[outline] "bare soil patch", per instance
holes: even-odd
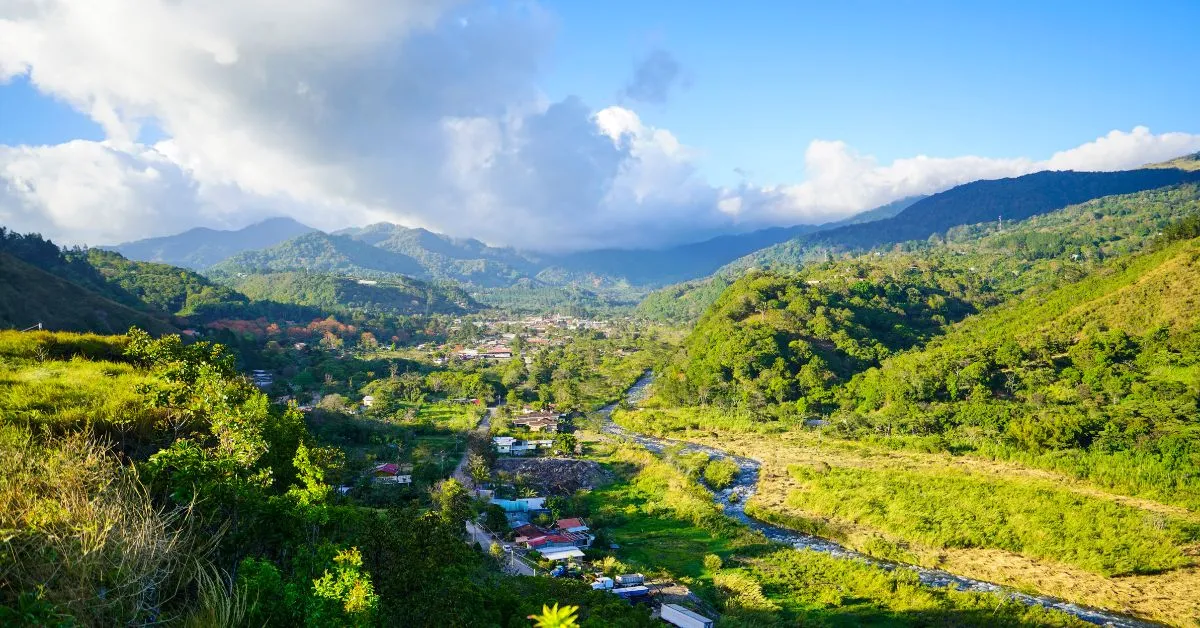
[[[544,495],[567,496],[580,489],[592,487],[612,479],[609,475],[597,462],[565,458],[499,458],[494,465],[494,471],[510,474],[515,478],[523,478],[524,482],[536,488]]]

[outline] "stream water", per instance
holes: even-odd
[[[614,423],[611,418],[615,403],[600,410],[604,418],[602,431],[636,443],[656,454],[662,454],[667,447],[681,446],[684,453],[703,452],[714,458],[730,460],[737,464],[740,471],[731,486],[721,491],[713,492],[714,501],[723,506],[725,514],[761,533],[771,540],[797,548],[821,552],[840,558],[864,562],[886,569],[908,569],[916,573],[924,584],[937,587],[954,587],[960,590],[992,593],[1009,597],[1030,605],[1037,605],[1061,611],[1093,624],[1123,628],[1148,627],[1157,625],[1118,614],[1074,604],[1051,597],[1026,594],[1007,587],[960,576],[941,570],[873,558],[846,548],[831,540],[801,533],[754,519],[745,513],[744,505],[757,489],[760,466],[759,461],[734,455],[719,449],[687,442],[649,436],[629,431]],[[626,392],[626,400],[634,404],[644,399],[653,378],[647,373]]]

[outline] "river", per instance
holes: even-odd
[[[600,410],[604,418],[602,430],[606,433],[632,441],[659,455],[668,447],[680,445],[685,453],[704,452],[714,458],[730,460],[737,464],[740,471],[731,486],[721,491],[712,492],[714,501],[723,506],[725,514],[759,532],[771,540],[797,548],[821,552],[840,558],[865,562],[886,569],[908,569],[918,574],[922,583],[936,587],[954,587],[960,590],[991,593],[1009,597],[1030,605],[1037,605],[1058,610],[1093,624],[1123,628],[1149,627],[1158,625],[1115,613],[1082,606],[1047,596],[1030,595],[1004,586],[960,576],[941,570],[873,558],[846,548],[831,540],[801,533],[754,519],[745,513],[744,505],[756,491],[761,463],[756,460],[733,455],[722,450],[689,442],[650,436],[629,431],[614,423],[611,418],[615,403]],[[646,398],[653,377],[647,373],[626,392],[627,402],[635,404]]]

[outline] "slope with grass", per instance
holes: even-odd
[[[135,325],[160,333],[169,333],[174,328],[163,320],[147,312],[114,301],[102,295],[43,270],[0,251],[0,327],[23,329],[40,323],[45,329],[118,333]]]

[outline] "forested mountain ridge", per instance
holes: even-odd
[[[257,301],[268,301],[342,311],[386,312],[400,315],[442,313],[463,313],[478,309],[479,305],[460,288],[401,277],[382,280],[358,280],[325,274],[292,271],[231,278],[230,282],[242,293]]]
[[[165,263],[195,270],[204,269],[220,261],[243,251],[268,247],[315,230],[289,218],[272,218],[240,229],[227,231],[204,228],[195,228],[176,235],[137,240],[106,248],[122,253],[126,257],[134,260]]]
[[[944,242],[916,241],[890,252],[853,256],[808,265],[790,274],[751,272],[724,290],[699,321],[684,346],[683,361],[678,363],[667,398],[684,403],[706,397],[744,404],[803,400],[803,408],[828,407],[832,387],[897,352],[923,343],[944,332],[951,322],[1019,296],[1042,295],[1108,269],[1134,253],[1172,237],[1186,239],[1192,216],[1200,214],[1200,186],[1195,184],[1103,198],[1007,226],[983,225],[953,229]]]
[[[376,278],[404,275],[426,279],[428,274],[418,261],[406,255],[385,250],[345,235],[332,235],[321,232],[312,232],[265,249],[245,252],[233,256],[208,269],[213,276],[278,272],[299,270],[355,276],[362,278]]]
[[[723,268],[725,272],[756,266],[797,265],[818,251],[864,250],[896,243],[924,239],[957,226],[1002,221],[1017,221],[1104,196],[1126,194],[1200,180],[1200,172],[1168,168],[1144,168],[1136,170],[1112,172],[1045,171],[1013,178],[979,181],[960,185],[916,202],[894,217],[865,224],[847,226],[796,239],[756,252]]]
[[[0,250],[0,328],[12,328],[23,329],[40,324],[47,329],[117,333],[135,325],[157,333],[170,333],[175,329],[164,320],[150,313],[113,300],[104,295],[51,273]]]
[[[641,295],[646,288],[704,276],[740,256],[798,235],[891,217],[920,198],[905,198],[833,223],[770,228],[657,249],[607,249],[569,253],[545,253],[490,246],[475,239],[455,238],[423,229],[381,223],[324,234],[284,218],[232,232],[193,230],[177,236],[139,241],[115,247],[132,258],[153,261],[177,261],[182,265],[220,274],[293,271],[300,270],[361,277],[393,277],[399,275],[461,283],[477,290],[504,290],[498,300],[505,302],[545,300],[541,292],[548,288],[576,287],[596,292],[599,300]],[[273,234],[283,236],[260,246],[247,245],[267,226],[279,223]],[[218,257],[220,238],[229,237],[228,254]]]
[[[1145,190],[1168,189],[1179,182],[1200,181],[1200,173],[1172,168],[1147,169],[1110,173],[1046,172],[1015,178],[966,184],[918,201],[893,218],[828,231],[796,239],[758,251],[722,268],[712,277],[662,289],[647,296],[639,307],[639,313],[651,319],[675,322],[693,322],[718,293],[711,285],[725,285],[749,268],[771,268],[790,270],[871,249],[882,250],[889,245],[907,250],[919,249],[919,242],[928,239],[936,241],[984,232],[991,228],[1011,227],[1022,218],[1059,214],[1071,204],[1063,204],[1067,198],[1084,197],[1074,207],[1082,207],[1088,200],[1125,197],[1124,189],[1133,188],[1133,194]],[[1043,245],[1058,247],[1074,246],[1076,252],[1086,255],[1095,242],[1085,242],[1091,232],[1086,227],[1087,220],[1068,211],[1064,216],[1085,229],[1075,236],[1056,234],[1043,243],[1043,236],[1033,232],[1021,232],[1013,246],[1036,248]],[[1128,233],[1138,225],[1123,225],[1124,233]]]

